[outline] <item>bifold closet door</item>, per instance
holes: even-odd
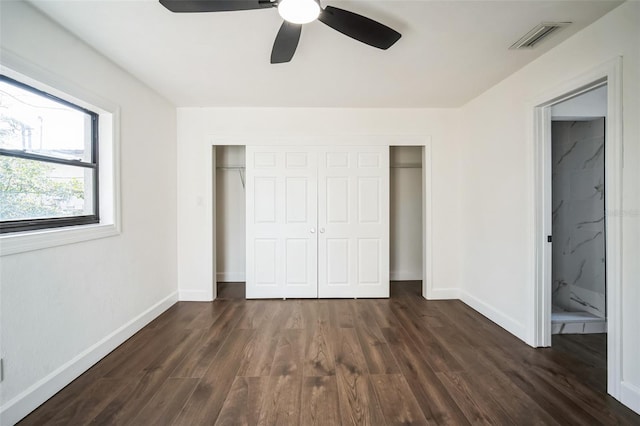
[[[317,155],[315,150],[304,147],[260,147],[246,146],[246,254],[246,298],[314,298],[318,297],[317,273]]]
[[[328,147],[318,152],[318,224],[319,228],[318,241],[319,249],[318,266],[318,294],[320,298],[389,297],[389,147],[360,147],[354,146],[336,148]]]

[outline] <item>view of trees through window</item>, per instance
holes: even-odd
[[[95,215],[95,179],[97,168],[94,151],[96,115],[2,76],[0,80],[0,222],[8,221]]]

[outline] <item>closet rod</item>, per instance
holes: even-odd
[[[217,171],[218,170],[229,171],[238,171],[239,173],[243,189],[245,188],[245,177],[244,175],[245,171],[245,167],[243,166],[216,166]]]
[[[393,166],[393,165],[389,167],[392,168],[422,168],[422,165],[403,165]]]

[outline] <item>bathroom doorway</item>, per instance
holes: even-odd
[[[606,264],[605,157],[607,114],[607,86],[603,85],[551,106],[551,334],[551,345],[554,350],[567,354],[589,368],[588,378],[590,386],[606,392],[607,386],[607,353]]]
[[[606,332],[606,300],[605,205],[605,134],[607,101],[607,86],[603,85],[557,104],[551,108],[551,125],[552,259],[551,266],[552,294],[551,334],[598,334]]]

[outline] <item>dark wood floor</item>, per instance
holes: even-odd
[[[395,284],[390,300],[243,300],[241,287],[221,289],[221,298],[212,303],[179,302],[23,420],[23,425],[62,424],[200,425],[204,424],[335,425],[344,424],[397,425],[447,424],[458,425],[482,423],[513,425],[550,424],[563,425],[640,424],[640,417],[603,393],[601,351],[585,349],[587,360],[580,360],[570,348],[584,344],[563,337],[554,340],[555,349],[532,349],[459,301],[427,301],[419,297],[419,284]]]

